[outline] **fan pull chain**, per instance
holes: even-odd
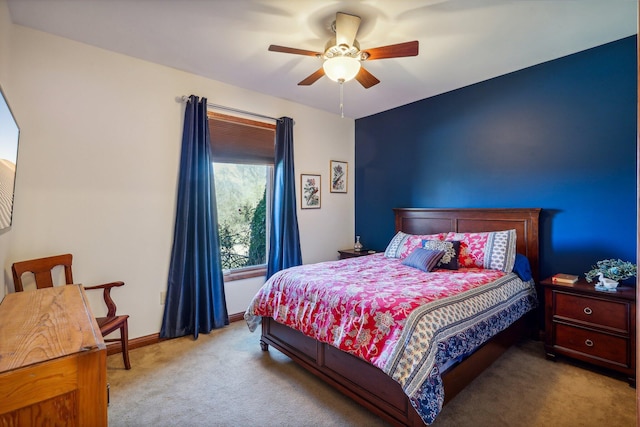
[[[339,83],[340,89],[340,106],[341,118],[344,118],[344,113],[343,96],[343,87],[344,81],[340,81]]]

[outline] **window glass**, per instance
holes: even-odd
[[[266,264],[267,234],[268,215],[267,202],[270,191],[269,185],[272,166],[228,163],[214,163],[214,168],[221,255],[224,270],[232,270]]]

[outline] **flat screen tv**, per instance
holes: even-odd
[[[14,116],[10,108],[4,92],[0,86],[0,93],[1,97],[0,102],[0,230],[10,227],[12,223],[14,192],[14,188],[18,150],[19,132],[19,128]]]

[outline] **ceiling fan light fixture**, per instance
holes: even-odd
[[[360,45],[356,38],[361,22],[361,17],[342,12],[337,12],[332,28],[335,35],[327,41],[323,51],[319,52],[276,45],[270,45],[268,49],[270,51],[316,57],[324,60],[323,66],[299,82],[298,86],[308,86],[316,82],[325,75],[332,80],[342,84],[355,78],[363,88],[368,89],[381,82],[362,66],[360,62],[383,59],[418,56],[419,44],[417,40],[361,50]]]
[[[331,80],[342,83],[349,81],[356,77],[361,68],[361,64],[359,60],[355,58],[347,56],[339,56],[327,59],[323,62],[323,68],[325,73]]]

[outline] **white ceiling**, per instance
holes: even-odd
[[[358,15],[363,20],[356,38],[363,49],[416,40],[421,44],[418,57],[387,59],[365,62],[364,67],[382,82],[366,90],[354,80],[344,85],[344,116],[360,118],[632,35],[637,33],[637,0],[385,0],[336,1],[320,0],[8,0],[11,18],[14,23],[210,78],[219,81],[314,107],[334,113],[339,113],[339,85],[324,77],[311,86],[298,86],[297,83],[321,67],[321,60],[311,57],[266,51],[273,44],[321,52],[331,35],[330,27],[337,11]],[[197,94],[214,102],[216,94]]]

